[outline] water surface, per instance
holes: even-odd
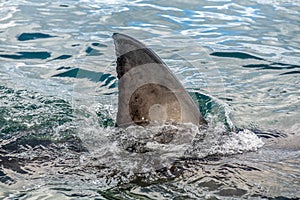
[[[300,199],[300,168],[299,164],[300,152],[300,81],[299,77],[300,69],[300,3],[295,0],[262,0],[240,1],[229,0],[209,1],[129,1],[123,0],[109,1],[91,0],[71,1],[67,0],[59,1],[16,0],[0,2],[0,194],[0,198],[15,199],[176,199]],[[160,55],[198,103],[210,125],[208,129],[199,131],[197,127],[189,124],[178,126],[169,125],[149,128],[132,127],[123,131],[113,127],[117,110],[117,83],[113,42],[111,36],[115,31],[128,34],[142,41]],[[171,133],[172,137],[170,142],[158,133]]]

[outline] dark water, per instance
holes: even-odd
[[[101,1],[93,0],[71,1],[52,1],[18,0],[0,2],[0,199],[295,199],[300,198],[300,81],[299,77],[300,69],[300,2],[295,0],[207,1]],[[142,41],[159,54],[188,90],[209,122],[209,128],[202,130],[190,124],[161,126],[145,128],[133,127],[123,130],[114,127],[118,95],[113,41],[110,36],[115,32],[126,33]]]

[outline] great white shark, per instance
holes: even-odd
[[[155,52],[139,41],[127,35],[119,33],[114,33],[112,37],[115,45],[115,51],[117,58],[117,65],[116,69],[118,78],[118,88],[119,92],[118,101],[118,109],[116,123],[117,127],[126,127],[130,125],[137,125],[146,126],[153,123],[192,123],[196,125],[207,125],[206,121],[202,116],[198,108],[188,93],[184,88],[180,82],[163,61]]]

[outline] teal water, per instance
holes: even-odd
[[[0,199],[296,199],[300,198],[300,76],[300,2],[295,0],[205,1],[130,1],[122,0],[110,1],[90,0],[74,1],[64,0],[60,1],[10,0],[0,2]],[[111,35],[115,32],[125,33],[140,40],[153,49],[167,64],[195,100],[210,125],[206,130],[200,130],[192,124],[158,126],[149,128],[133,127],[123,130],[114,127],[118,96],[114,47]]]

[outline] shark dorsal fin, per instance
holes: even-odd
[[[168,122],[185,123],[189,122],[198,125],[206,124],[206,122],[201,115],[197,106],[176,77],[162,60],[155,52],[148,48],[142,43],[131,37],[124,34],[116,33],[112,36],[114,40],[117,59],[117,70],[119,81],[118,90],[119,88],[119,97],[117,119],[117,125],[121,127],[125,127],[133,124],[145,126],[154,122],[163,123]]]

